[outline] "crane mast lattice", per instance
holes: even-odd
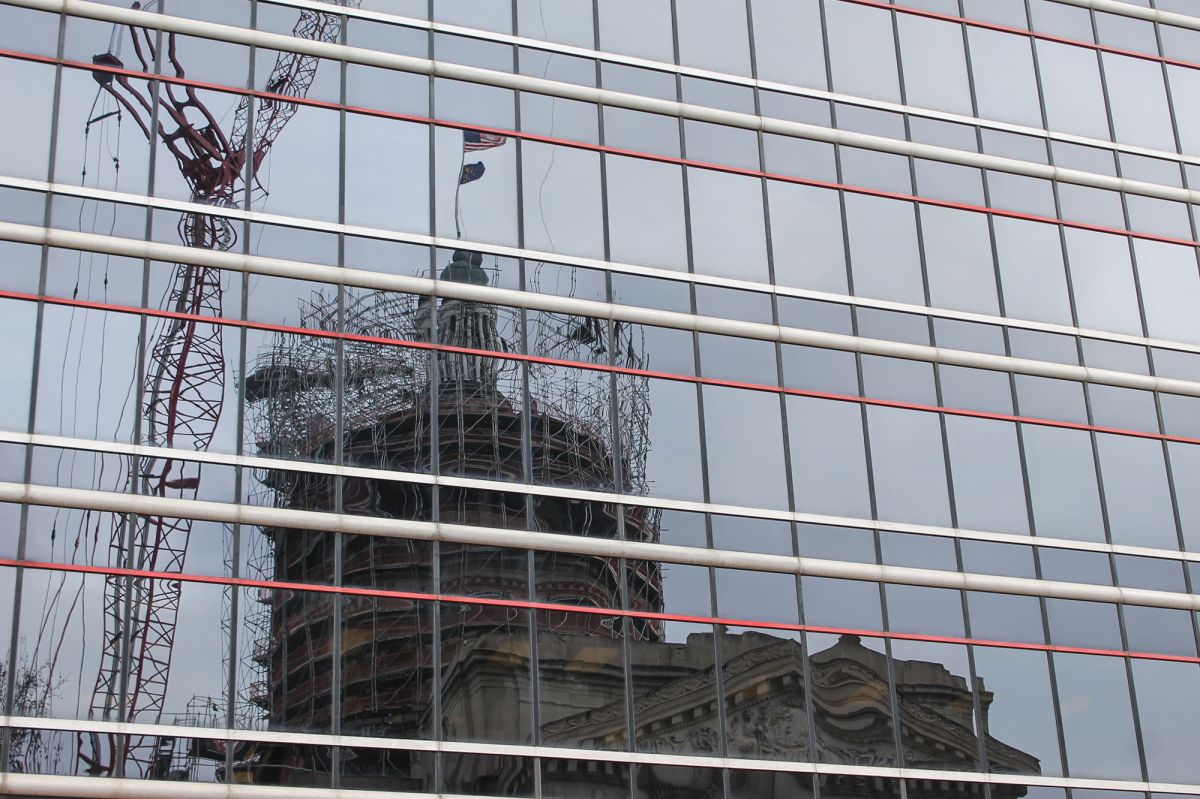
[[[278,135],[298,109],[288,98],[304,98],[316,75],[318,58],[296,53],[281,53],[256,104],[248,94],[241,97],[228,135],[193,87],[147,77],[163,59],[176,78],[187,77],[178,56],[175,33],[168,33],[161,51],[149,29],[130,27],[128,33],[141,73],[127,70],[115,51],[120,31],[115,29],[111,49],[94,57],[96,80],[136,122],[149,141],[160,140],[174,158],[195,203],[234,209],[249,182],[255,197],[256,175]],[[112,576],[106,578],[104,646],[89,715],[95,719],[158,722],[163,712],[181,593],[181,582]],[[144,444],[206,451],[213,438],[223,409],[226,371],[221,326],[185,318],[164,320],[155,331],[143,385]],[[188,520],[157,517],[117,518],[109,547],[114,563],[140,570],[173,573],[183,572],[192,523]],[[90,774],[163,777],[171,758],[155,738],[82,735],[77,756]],[[222,315],[222,287],[219,269],[177,263],[165,302],[167,309],[193,317]],[[200,486],[200,465],[169,458],[146,458],[132,465],[128,489],[155,496],[193,499]],[[190,211],[179,222],[179,236],[191,248],[230,251],[238,241],[236,229],[224,215]],[[305,8],[292,32],[297,38],[334,43],[341,34],[342,16]],[[130,667],[122,709],[121,662],[127,652]],[[356,6],[360,0],[328,0],[332,5]]]

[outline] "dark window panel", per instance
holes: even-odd
[[[1167,482],[1166,466],[1161,442],[1131,437],[1101,434],[1096,437],[1098,448],[1109,522],[1114,543],[1120,543],[1170,549],[1178,548],[1178,540],[1171,505],[1171,497]]]
[[[441,696],[443,735],[450,740],[524,744],[532,742],[530,634],[528,611],[503,607],[442,603],[441,608]],[[488,670],[488,663],[496,663],[501,652],[510,666],[499,670],[491,684],[487,701],[472,685],[482,670]]]
[[[817,734],[818,760],[828,763],[861,763],[864,758],[874,765],[893,765],[897,764],[891,682],[888,676],[888,661],[882,640],[847,635],[810,634],[806,636],[809,649],[814,711],[817,727],[823,734]]]
[[[1062,599],[1046,599],[1045,603],[1049,626],[1051,642],[1059,645],[1119,650],[1123,649],[1115,605]]]
[[[1023,424],[1022,430],[1028,476],[1037,533],[1048,537],[1104,541],[1105,534],[1100,507],[1098,488],[1091,444],[1087,432]]]
[[[1029,578],[1035,578],[1033,549],[1027,546],[961,539],[960,544],[965,571]]]
[[[777,520],[713,514],[711,518],[714,548],[737,551],[784,555],[793,555],[791,526],[788,522]]]
[[[907,104],[967,115],[972,114],[972,107],[962,29],[959,24],[925,18],[909,14],[898,14],[896,20],[898,31]]]
[[[944,526],[951,523],[945,464],[938,417],[929,413],[871,406],[867,410],[870,433],[871,465],[879,517],[891,521],[919,522]]]
[[[887,584],[885,590],[888,612],[888,627],[895,632],[960,637],[964,635],[961,591],[912,585]]]
[[[845,250],[842,229],[842,216],[837,193],[829,190],[773,181],[767,183],[772,225],[772,251],[776,280],[780,285],[839,293],[846,292]]]
[[[760,621],[795,624],[799,621],[795,597],[796,582],[794,574],[771,574],[732,569],[714,569],[717,594],[717,614],[720,618],[751,621]]]
[[[767,259],[762,190],[760,179],[689,167],[687,171],[693,263],[696,273],[764,282],[769,278]]]
[[[945,419],[958,524],[962,528],[1018,533],[1028,533],[1028,521],[1017,436],[1017,426],[1011,423],[947,415]]]
[[[1002,772],[1010,769],[1015,772],[1053,776],[1062,775],[1062,769],[1057,732],[1058,726],[1046,653],[976,646],[973,650],[975,669],[988,732],[987,754],[991,771]]]
[[[1037,597],[979,592],[966,592],[970,616],[970,636],[975,639],[998,642],[1017,642],[1041,644],[1046,642],[1041,613],[1041,603]]]
[[[617,617],[549,611],[537,611],[537,626],[540,743],[546,746],[628,750],[625,704],[626,678],[624,655],[624,620]]]
[[[958,569],[954,540],[946,537],[919,535],[886,531],[881,531],[879,535],[883,563],[889,565],[957,571]]]
[[[861,410],[857,404],[836,402],[798,397],[787,397],[789,437],[796,509],[803,512],[824,513],[863,518],[870,516],[870,509]]]
[[[781,508],[788,506],[779,397],[773,394],[709,386],[703,388],[708,475],[710,500],[716,503]]]
[[[969,771],[979,770],[979,747],[974,687],[971,679],[967,646],[915,641],[893,640],[891,644],[892,660],[902,722],[900,726],[903,763],[909,767]],[[935,742],[932,735],[913,717],[918,713],[942,731],[945,737]],[[1028,761],[1015,755],[1003,759],[1004,764],[1014,771],[1014,762]],[[938,685],[937,692],[929,691],[930,685]]]
[[[1195,635],[1192,624],[1192,615],[1186,611],[1126,605],[1121,608],[1130,650],[1134,652],[1152,652],[1195,657],[1197,652]],[[1164,586],[1150,590],[1166,590]]]
[[[1194,718],[1200,696],[1200,667],[1194,664],[1143,661],[1133,660],[1132,667],[1138,710],[1149,778],[1155,781],[1193,783],[1200,779],[1200,768],[1188,743],[1191,734],[1186,725],[1186,719]]]
[[[1138,780],[1141,773],[1124,661],[1120,658],[1054,653],[1053,660],[1066,747],[1067,765],[1073,777],[1085,777]]]

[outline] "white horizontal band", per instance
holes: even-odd
[[[1061,4],[1076,6],[1102,12],[1109,13],[1195,30],[1200,30],[1200,18],[1195,17],[1176,12],[1155,9],[1116,0],[1051,0]]]
[[[1200,344],[1196,344],[1002,316],[934,307],[715,276],[704,275],[642,265],[472,241],[268,213],[116,191],[0,175],[0,186],[183,212],[195,212],[258,223],[293,227],[345,235],[380,239],[448,249],[468,249],[502,257],[548,262],[686,283],[692,283],[860,307],[1073,336],[1155,348],[1200,354]]]
[[[0,773],[0,795],[13,795],[23,797],[47,797],[51,799],[186,799],[293,799],[297,796],[310,796],[316,799],[438,799],[467,799],[453,794],[441,794],[304,787],[301,791],[294,786],[275,786],[136,779],[17,773]],[[485,797],[482,799],[499,799],[499,797]]]
[[[6,0],[11,5],[95,19],[103,21],[297,53],[370,66],[641,111],[767,133],[843,145],[1115,191],[1173,201],[1200,204],[1200,192],[1192,190],[1036,163],[774,118],[661,99],[506,72],[295,37],[102,4],[88,0]]]
[[[248,273],[279,276],[347,286],[457,299],[685,330],[927,362],[1200,397],[1200,383],[1190,381],[1030,359],[982,353],[654,309],[441,280],[389,274],[171,244],[0,221],[0,240],[111,254],[130,258],[189,264]]]
[[[543,40],[346,6],[338,12],[347,16],[450,35],[466,37],[600,61],[820,100],[874,109],[1017,134],[1036,137],[1153,158],[1200,165],[1200,157],[1033,127],[903,104],[738,75]],[[264,0],[273,4],[305,9],[328,11],[328,3],[321,0]]]
[[[644,496],[484,479],[305,462],[255,456],[169,448],[0,430],[0,442],[156,459],[164,459],[266,470],[277,470],[384,481],[522,493],[606,504],[646,507],[865,530],[874,530],[1047,548],[1065,549],[1189,562],[1200,562],[1200,553],[1120,544],[945,527],[913,523],[839,516]]]
[[[282,529],[294,529],[557,552],[600,557],[610,557],[906,585],[1103,602],[1194,611],[1200,610],[1200,596],[1186,593],[981,574],[702,548],[500,528],[383,518],[292,509],[182,499],[5,482],[0,482],[0,502],[178,518]]]
[[[963,782],[1181,794],[1200,794],[1200,785],[1155,782],[958,771],[778,760],[761,760],[714,756],[682,755],[526,745],[457,742],[258,730],[203,728],[178,725],[112,722],[20,716],[0,716],[0,727],[152,737],[167,736],[183,737],[196,736],[219,740],[380,749],[592,761],[628,764],[643,764],[832,775],[851,775],[887,779]],[[221,793],[222,799],[257,799],[259,794]],[[315,796],[341,799],[344,794],[313,789]],[[435,794],[388,793],[385,797],[431,797]],[[144,796],[139,793],[97,794],[69,794],[73,796]],[[107,784],[123,781],[81,777],[64,779],[83,780]],[[355,791],[346,796],[374,798],[378,793]],[[156,790],[154,781],[126,781]],[[153,793],[154,798],[174,799],[174,795]],[[261,796],[275,799],[277,789],[262,787],[273,792]]]

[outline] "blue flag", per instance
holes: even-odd
[[[462,185],[475,181],[481,178],[485,171],[485,166],[481,161],[476,163],[466,164],[462,167],[459,184]]]

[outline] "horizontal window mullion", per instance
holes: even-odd
[[[434,476],[426,473],[288,460],[259,456],[164,448],[155,446],[101,441],[38,433],[0,431],[0,442],[38,447],[181,461],[256,469],[493,491],[519,492],[533,495],[628,506],[715,514],[752,519],[783,521],[860,530],[877,530],[934,537],[1131,556],[1200,563],[1200,553],[1084,540],[946,527],[909,522],[851,517],[743,505],[739,506],[664,497],[614,493],[585,489],[448,475]]]
[[[93,188],[4,176],[0,174],[0,186],[182,212],[195,212],[258,223],[301,228],[450,249],[466,248],[493,255],[556,263],[678,282],[735,289],[858,307],[1073,336],[1200,354],[1200,345],[1178,341],[995,315],[749,281],[742,279],[683,272],[662,268],[508,246],[478,241],[462,240],[302,218]],[[1001,211],[998,215],[1050,224],[1074,225],[1059,220]],[[1200,242],[1180,241],[1181,245],[1200,246]],[[1138,235],[1129,232],[1112,230],[1115,235]]]
[[[605,539],[500,528],[358,516],[323,512],[127,494],[102,491],[0,482],[0,501],[41,506],[199,520],[268,527],[504,547],[594,556],[623,558],[807,576],[1068,599],[1196,611],[1200,609],[1200,596],[1185,593],[938,570],[698,548],[624,540]]]
[[[1148,651],[1137,651],[905,632],[901,630],[887,630],[781,622],[732,616],[691,615],[517,599],[386,589],[262,579],[242,578],[72,563],[26,560],[0,557],[0,567],[75,574],[87,574],[150,580],[175,580],[187,583],[272,590],[305,592],[340,596],[413,601],[615,617],[655,621],[676,622],[822,634],[859,636],[879,639],[927,642],[1099,656],[1200,664],[1200,657]]]
[[[1195,204],[1200,204],[1200,192],[1002,157],[892,139],[881,136],[838,130],[811,124],[641,96],[592,87],[344,45],[306,40],[265,32],[76,0],[70,7],[71,15],[241,44],[252,45],[412,73],[654,113],[739,128],[856,147],[962,165]],[[57,0],[10,0],[11,4],[34,9],[52,11],[62,10]]]
[[[968,203],[859,185],[842,183],[751,168],[617,147],[517,130],[417,115],[289,95],[284,95],[177,77],[82,63],[13,51],[0,51],[0,57],[59,64],[66,68],[163,81],[170,84],[329,110],[343,110],[350,113],[457,130],[482,132],[539,143],[749,177],[762,178],[777,182],[821,188],[1020,220],[1059,225],[1067,227],[1187,246],[1200,246],[1200,241],[1154,233]],[[1175,187],[1158,184],[1146,184],[1169,190]]]
[[[819,399],[973,418],[1076,430],[1194,445],[1200,444],[1200,438],[1022,415],[942,406],[867,396],[843,394],[776,385],[641,369],[609,364],[553,358],[517,352],[469,348],[407,339],[392,338],[219,317],[165,310],[0,290],[0,298],[116,313],[217,325],[235,328],[304,336],[315,338],[484,357],[517,362],[557,366],[622,375]]]
[[[1071,134],[851,95],[753,78],[748,76],[721,72],[491,31],[358,9],[345,9],[341,12],[348,16],[441,33],[585,58],[702,79],[883,110],[1014,133],[1037,136],[1111,150],[1190,163],[1200,163],[1197,157]],[[918,15],[1029,38],[1039,38],[1090,49],[1099,49],[1095,43],[1042,34],[1038,35],[1028,30],[902,6],[895,6],[868,1],[861,3],[904,14]],[[320,8],[320,3],[309,0],[271,0],[275,4],[308,9]],[[1162,56],[1108,47],[1105,51],[1148,60],[1159,60]],[[1200,64],[1174,59],[1166,59],[1166,63],[1200,70]],[[1058,0],[1085,6],[1091,0]],[[1103,8],[1112,13],[1124,13],[1110,8]],[[1150,11],[1133,6],[1135,10]]]
[[[399,292],[548,311],[554,311],[602,319],[739,337],[1003,372],[1200,397],[1200,382],[938,347],[667,311],[576,298],[534,294],[515,290],[425,278],[403,276],[275,258],[193,248],[186,246],[5,222],[0,222],[0,239],[31,244],[224,269],[252,274],[283,276],[337,285]]]

